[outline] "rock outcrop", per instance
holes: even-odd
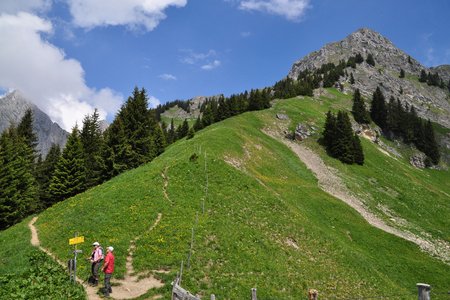
[[[294,63],[287,77],[296,79],[300,72],[306,69],[313,70],[327,63],[333,63],[337,64],[342,60],[347,61],[349,57],[354,56],[359,52],[365,59],[369,53],[373,55],[375,62],[375,67],[364,62],[356,65],[355,69],[350,67],[346,69],[348,74],[353,73],[355,84],[350,84],[350,77],[341,77],[339,83],[343,85],[345,93],[353,93],[355,89],[359,88],[362,95],[369,100],[378,85],[388,100],[391,95],[399,99],[403,103],[414,105],[419,116],[434,121],[450,129],[450,95],[448,90],[433,86],[429,86],[425,83],[421,83],[417,80],[421,70],[433,73],[437,72],[447,83],[450,76],[450,70],[445,66],[430,69],[423,66],[416,60],[403,51],[399,49],[390,41],[378,33],[367,28],[363,28],[351,34],[341,41],[328,44],[319,50],[311,53]],[[406,72],[406,78],[399,78],[401,68]]]
[[[32,108],[34,119],[33,127],[38,137],[38,143],[37,150],[45,157],[53,143],[60,145],[61,149],[65,145],[68,135],[68,133],[61,128],[57,123],[51,121],[50,117],[32,103],[26,100],[18,91],[14,91],[0,98],[0,132],[2,132],[12,124],[18,124],[28,108]]]

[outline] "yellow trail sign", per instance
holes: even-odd
[[[77,244],[84,243],[84,236],[81,236],[77,237],[69,239],[69,245],[73,245]]]

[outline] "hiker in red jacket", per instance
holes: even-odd
[[[110,285],[110,280],[114,271],[114,258],[115,260],[113,253],[112,253],[114,249],[111,245],[107,247],[107,252],[102,269],[102,270],[105,274],[104,281],[105,286],[104,289],[104,293],[105,297],[109,297],[109,293],[112,293],[111,284]]]

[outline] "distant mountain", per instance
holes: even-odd
[[[56,123],[51,121],[50,117],[41,110],[35,105],[27,100],[17,91],[14,91],[0,98],[0,132],[2,132],[12,124],[18,124],[23,116],[26,110],[30,108],[33,110],[34,122],[33,126],[38,138],[38,143],[37,150],[44,156],[47,154],[52,144],[58,144],[61,148],[65,145],[68,135],[69,134]]]
[[[366,59],[368,53],[372,54],[376,63],[374,67],[365,62],[356,65],[355,69],[348,67],[347,72],[352,72],[355,80],[355,84],[350,84],[349,76],[340,78],[340,82],[344,87],[344,92],[352,92],[358,87],[366,99],[370,99],[372,94],[379,84],[387,99],[392,95],[403,103],[414,105],[419,115],[424,118],[429,119],[450,129],[450,96],[448,90],[417,81],[421,70],[433,73],[437,72],[447,84],[450,77],[450,66],[441,66],[434,68],[427,68],[398,48],[388,39],[375,31],[366,28],[362,28],[351,34],[341,41],[330,43],[319,50],[311,53],[294,63],[287,77],[296,79],[301,71],[306,69],[313,70],[319,68],[324,64],[329,63],[337,64],[342,60],[347,61],[349,57],[354,56],[359,53]],[[401,68],[406,72],[405,78],[399,78]]]

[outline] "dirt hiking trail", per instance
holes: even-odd
[[[369,224],[386,232],[414,243],[416,244],[424,251],[439,259],[447,264],[450,264],[450,245],[444,241],[437,241],[434,243],[424,239],[410,232],[401,230],[393,227],[387,224],[381,219],[366,208],[361,200],[354,196],[342,181],[338,175],[338,171],[326,165],[320,157],[320,156],[305,146],[284,137],[280,134],[284,130],[277,130],[277,132],[267,129],[263,129],[264,133],[288,146],[313,173],[318,180],[319,187],[329,194],[343,201],[357,211]]]
[[[126,259],[126,273],[123,279],[112,279],[113,287],[113,293],[110,295],[112,299],[132,299],[140,296],[148,292],[148,290],[164,286],[163,282],[155,278],[152,274],[154,273],[165,273],[168,271],[162,270],[157,270],[150,272],[151,274],[135,274],[133,266],[133,252],[136,248],[135,242],[141,237],[139,236],[131,240]],[[34,224],[37,221],[38,217],[34,217],[29,223],[28,225],[31,232],[31,244],[47,254],[51,257],[65,269],[68,267],[60,260],[51,252],[47,249],[41,246],[37,230]],[[101,281],[98,288],[89,285],[78,277],[77,282],[83,285],[89,300],[97,300],[104,299],[96,293],[99,291],[99,287],[104,287]],[[150,232],[152,230],[158,225],[163,215],[159,212],[155,221],[149,229]],[[156,299],[161,298],[161,295],[156,295],[150,299]]]

